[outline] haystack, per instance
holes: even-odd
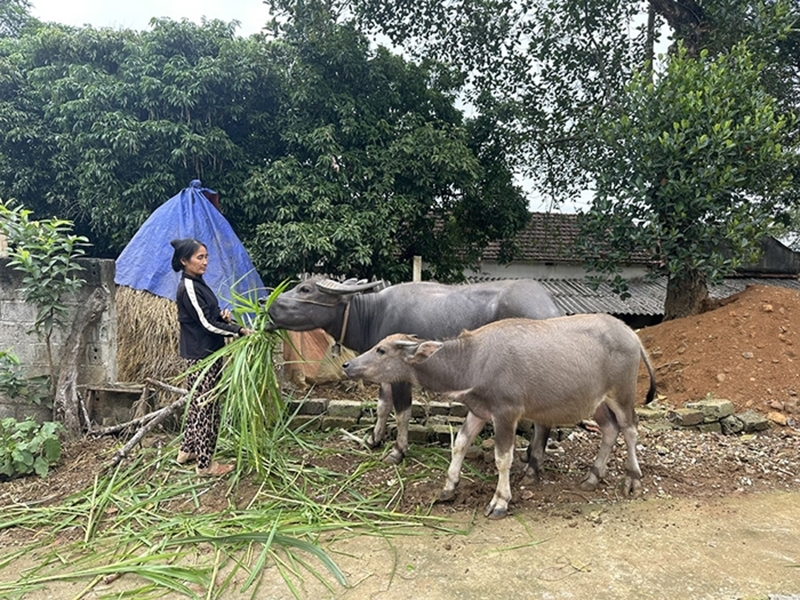
[[[179,355],[179,330],[177,318],[177,306],[175,302],[155,295],[145,290],[138,290],[124,286],[117,286],[116,295],[117,317],[117,351],[118,379],[123,382],[142,383],[148,377],[175,385],[181,385],[174,380],[187,367]]]

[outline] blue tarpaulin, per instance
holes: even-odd
[[[206,195],[216,198],[216,192],[202,187],[200,180],[193,180],[189,186],[156,209],[140,228],[116,260],[115,284],[149,292],[159,296],[175,301],[180,274],[173,271],[171,265],[173,249],[169,242],[174,239],[192,237],[205,244],[209,254],[208,268],[203,278],[217,296],[223,309],[231,307],[232,289],[238,294],[252,298],[266,296],[267,292],[246,251],[228,222]]]

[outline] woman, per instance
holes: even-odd
[[[174,271],[183,271],[177,292],[178,316],[180,327],[180,355],[187,360],[190,367],[222,347],[226,336],[249,335],[253,331],[231,322],[230,310],[221,311],[216,297],[202,278],[208,266],[208,253],[205,244],[191,238],[174,240],[170,242],[174,250],[171,265]],[[183,438],[177,458],[177,463],[184,464],[196,460],[196,473],[201,476],[222,476],[233,471],[233,465],[220,464],[212,460],[216,445],[220,421],[220,409],[218,399],[207,394],[217,383],[222,365],[217,360],[194,387],[202,372],[197,372],[189,376],[189,389],[195,388],[191,397],[184,427]]]

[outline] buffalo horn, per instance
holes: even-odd
[[[315,282],[319,290],[333,294],[341,295],[357,293],[373,289],[383,284],[383,281],[377,281],[369,282],[365,280],[356,281],[355,279],[350,279],[342,283],[336,281],[331,279],[326,279]]]

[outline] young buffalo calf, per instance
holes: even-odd
[[[596,414],[605,415],[598,421],[602,435],[600,450],[583,484],[584,489],[593,489],[606,473],[607,461],[621,429],[627,448],[626,493],[635,494],[641,486],[641,471],[636,457],[637,419],[634,409],[639,360],[644,361],[650,375],[650,388],[645,402],[651,402],[655,393],[654,373],[638,336],[624,323],[605,314],[570,316],[545,320],[509,319],[494,322],[446,341],[428,341],[404,334],[389,335],[368,351],[342,365],[347,376],[382,383],[409,381],[435,392],[447,393],[467,405],[469,413],[455,440],[446,482],[439,500],[453,500],[466,450],[488,420],[492,420],[495,433],[495,458],[499,476],[495,495],[485,511],[488,518],[503,518],[507,513],[511,497],[510,474],[517,423],[523,417],[545,427],[574,423]]]

